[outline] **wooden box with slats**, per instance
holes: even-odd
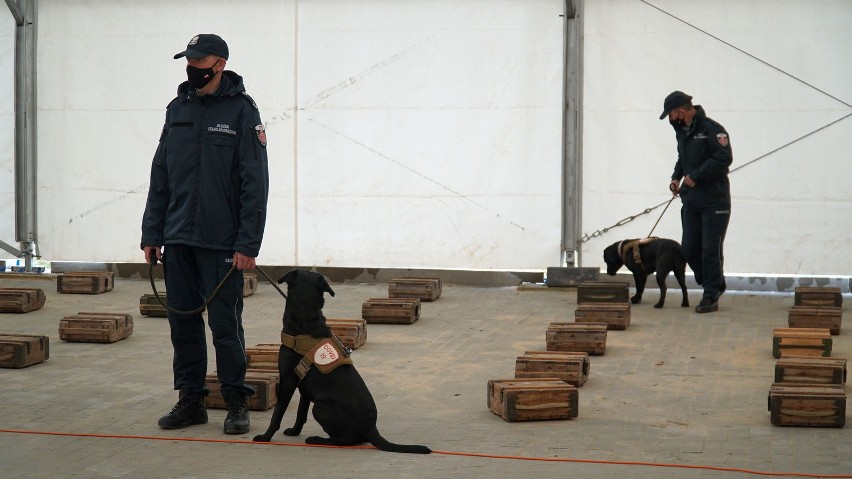
[[[331,330],[341,341],[344,345],[354,350],[364,345],[367,339],[367,322],[363,319],[337,319],[327,318],[326,323]]]
[[[246,347],[247,367],[253,369],[261,369],[278,371],[278,360],[281,343],[263,343],[250,347]]]
[[[845,426],[846,406],[846,395],[843,386],[835,385],[809,385],[773,384],[770,390],[768,403],[772,424],[779,426],[830,427],[841,427]]]
[[[390,324],[411,324],[420,319],[421,304],[419,299],[413,298],[372,298],[362,304],[362,317],[367,323]]]
[[[134,325],[132,315],[120,313],[104,313],[80,312],[75,315],[67,316],[60,320],[59,329],[60,340],[74,342],[109,343],[114,343],[132,335]]]
[[[24,313],[40,309],[43,307],[46,301],[46,296],[43,290],[38,288],[0,288],[0,313]]]
[[[840,334],[842,314],[841,308],[833,306],[792,306],[788,314],[788,326],[791,328],[824,328],[829,329],[831,335],[836,335]]]
[[[516,360],[515,377],[519,379],[536,378],[557,378],[576,387],[582,386],[587,380],[590,370],[590,364],[588,352],[527,351],[522,355],[518,356]]]
[[[829,329],[819,328],[776,328],[773,332],[773,357],[778,358],[792,356],[799,356],[812,357],[816,356],[831,357],[832,341]]]
[[[529,379],[505,379],[489,380],[487,387],[487,404],[490,411],[507,421],[513,422],[519,421],[569,419],[578,417],[578,391],[576,387],[572,386],[557,378],[531,378]]]
[[[22,368],[37,364],[49,359],[49,337],[40,335],[30,335],[6,333],[0,333],[0,368]]]
[[[92,272],[74,272],[64,273],[57,276],[57,292],[61,293],[82,294],[98,294],[114,290],[114,272]]]
[[[794,305],[798,306],[831,307],[842,307],[842,303],[843,299],[840,288],[834,287],[797,287],[794,291]]]
[[[607,302],[608,303],[629,303],[629,282],[621,282],[590,281],[581,283],[577,287],[577,304]]]
[[[258,283],[257,276],[255,273],[247,272],[243,272],[244,285],[243,286],[243,297],[247,297],[255,293],[257,289]]]
[[[575,322],[580,323],[602,323],[607,325],[607,329],[614,330],[625,330],[629,327],[631,310],[630,303],[596,303],[587,303],[579,304],[575,311]]]
[[[158,300],[154,294],[143,294],[140,298],[139,310],[141,315],[156,317],[167,317],[167,310]],[[161,292],[160,297],[163,303],[167,304],[166,292]]]
[[[389,298],[415,298],[425,302],[436,301],[441,295],[442,291],[442,287],[440,278],[427,278],[410,277],[406,278],[397,278],[389,281]]]
[[[247,369],[244,383],[255,389],[255,394],[248,398],[248,409],[261,411],[272,408],[277,403],[277,392],[279,380],[279,372],[263,369],[259,370],[255,369]],[[220,389],[220,384],[216,374],[207,374],[206,383],[209,393],[205,400],[207,407],[213,409],[226,409],[227,405]]]
[[[586,352],[592,355],[604,355],[606,350],[607,325],[600,323],[576,323],[552,322],[546,332],[546,351]]]
[[[847,375],[846,358],[814,357],[786,357],[778,359],[775,366],[775,383],[788,383],[821,385],[826,384],[835,384],[840,385],[845,384]]]

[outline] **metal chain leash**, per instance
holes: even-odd
[[[625,225],[644,215],[648,214],[651,212],[664,205],[668,206],[674,198],[674,195],[672,199],[662,202],[655,206],[647,208],[639,213],[626,217],[611,226],[596,230],[590,234],[584,234],[581,239],[577,241],[578,245],[579,246],[588,241],[594,238],[602,236],[612,229]],[[665,213],[664,209],[663,213]]]

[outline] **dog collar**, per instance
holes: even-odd
[[[305,354],[326,338],[317,338],[310,335],[301,335],[295,336],[286,334],[282,332],[281,335],[281,344],[292,349],[301,355]]]

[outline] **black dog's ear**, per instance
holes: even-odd
[[[297,275],[298,271],[297,269],[292,269],[294,270],[289,271],[279,278],[277,282],[280,284],[284,282],[287,282],[289,286],[290,285]]]
[[[317,280],[320,291],[324,292],[328,292],[333,298],[335,296],[335,292],[332,290],[325,277],[321,275],[318,275],[318,279]]]

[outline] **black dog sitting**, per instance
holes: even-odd
[[[301,395],[295,425],[283,432],[290,437],[299,435],[307,419],[310,403],[314,402],[313,415],[329,438],[314,436],[306,438],[306,444],[348,446],[369,442],[382,451],[428,454],[432,452],[428,447],[419,445],[399,445],[388,442],[377,430],[377,410],[374,400],[362,378],[348,358],[348,351],[331,332],[322,313],[325,292],[335,295],[323,275],[304,270],[294,269],[278,279],[278,283],[287,282],[288,294],[283,319],[282,345],[279,352],[279,375],[278,399],[267,432],[252,439],[257,442],[269,442],[276,431],[280,429],[283,416],[297,387]]]
[[[633,274],[636,287],[636,294],[630,299],[633,304],[640,304],[648,276],[656,271],[656,277],[660,290],[660,299],[653,307],[661,309],[664,305],[667,291],[666,278],[672,271],[683,293],[682,307],[688,307],[689,303],[685,281],[685,272],[686,262],[682,254],[681,245],[672,239],[648,238],[645,239],[630,239],[617,242],[609,246],[604,250],[603,257],[607,267],[607,274],[611,276],[615,275],[622,265],[626,266]]]

